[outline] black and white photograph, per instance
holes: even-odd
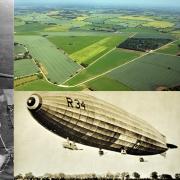
[[[13,31],[14,27],[13,12],[14,12],[13,8],[14,8],[13,4],[13,0],[0,0],[0,88],[3,89],[12,89],[13,87]]]
[[[180,128],[180,110],[179,108],[180,94],[176,92],[76,92],[15,92],[15,147],[15,179],[44,179],[103,179],[167,179],[178,178],[180,174],[179,166],[180,162],[180,144],[179,140]]]
[[[0,89],[0,179],[3,180],[12,180],[14,176],[13,171],[14,166],[13,165],[13,135],[14,127],[13,118],[14,114],[13,95],[13,91],[12,89],[8,89],[4,90]]]

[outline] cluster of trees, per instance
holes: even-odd
[[[88,174],[71,175],[67,175],[63,173],[55,174],[46,173],[44,176],[35,177],[30,171],[30,173],[26,173],[24,176],[21,174],[18,175],[13,179],[18,180],[57,180],[70,179],[74,180],[75,179],[98,179],[103,180],[108,179],[117,180],[115,179],[127,180],[134,179],[138,180],[142,179],[147,180],[154,179],[152,180],[163,179],[173,179],[171,175],[167,174],[158,175],[158,173],[154,171],[150,175],[150,177],[146,178],[141,178],[139,173],[137,172],[133,172],[131,176],[130,175],[128,172],[116,173],[115,174],[108,172],[107,174],[103,175],[98,175],[94,173]],[[175,175],[175,179],[180,180],[180,174],[178,173],[176,174]]]
[[[29,52],[30,51],[27,51],[17,54],[14,55],[14,60],[28,59],[32,59],[32,57]],[[14,44],[15,48],[17,46],[23,46],[26,47],[23,45],[15,42]]]
[[[156,49],[172,41],[170,40],[172,39],[166,39],[162,38],[164,39],[156,38],[130,38],[128,39],[119,45],[118,48],[131,49],[131,50],[142,51],[144,52]]]

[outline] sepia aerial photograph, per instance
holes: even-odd
[[[3,88],[8,89],[12,89],[13,87],[13,27],[14,29],[13,20],[13,8],[14,8],[13,4],[13,0],[0,0],[0,88],[3,89]]]
[[[14,171],[16,179],[22,180],[23,179],[170,179],[174,178],[179,179],[180,175],[179,165],[180,163],[180,144],[179,140],[180,128],[180,111],[179,106],[180,98],[180,94],[176,92],[113,92],[24,92],[16,91],[14,100],[15,102],[15,145],[14,149],[15,167]]]
[[[180,89],[180,5],[179,0],[153,0],[149,1],[145,0],[93,0],[89,1],[79,0],[15,0],[14,35],[15,40],[14,47],[14,67],[15,89],[21,91],[25,90],[54,91],[62,90],[69,91],[79,91],[83,90],[98,91],[116,91],[133,90],[137,91],[142,90],[159,90],[176,90]]]

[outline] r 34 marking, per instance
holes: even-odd
[[[75,99],[69,98],[71,97],[66,97],[68,107],[77,108],[78,109],[82,109],[86,110],[86,107],[84,101],[78,100],[77,98]]]

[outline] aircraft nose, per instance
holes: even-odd
[[[42,100],[41,96],[37,94],[34,94],[30,96],[27,101],[27,108],[31,111],[35,111],[39,109],[40,109],[40,108],[42,104]]]

